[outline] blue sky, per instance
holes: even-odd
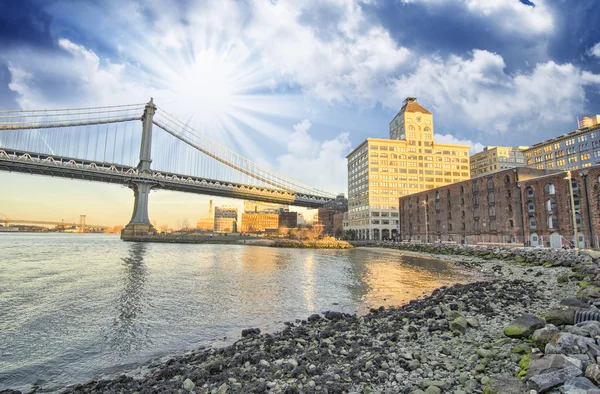
[[[175,1],[169,6],[158,0],[132,1],[0,0],[0,107],[35,109],[138,103],[153,97],[158,106],[242,154],[303,182],[335,192],[346,192],[345,154],[367,137],[387,138],[387,126],[406,96],[417,96],[421,104],[433,112],[438,141],[469,143],[476,149],[488,144],[526,145],[574,130],[577,117],[600,113],[600,9],[596,0],[390,0],[319,0]],[[82,212],[110,224],[129,220],[131,191],[117,187],[18,175],[0,174],[0,182],[16,186],[0,196],[0,213],[16,216],[75,216]],[[206,197],[157,192],[152,197],[151,216],[160,222],[172,223],[186,216],[192,222],[205,210]],[[51,203],[52,209],[40,209],[27,194],[38,192],[67,203]]]

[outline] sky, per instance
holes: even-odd
[[[346,154],[368,137],[388,138],[388,125],[408,95],[417,97],[420,104],[433,113],[436,141],[470,144],[474,153],[487,145],[529,145],[575,130],[577,118],[600,113],[600,10],[597,0],[244,0],[169,1],[145,0],[0,0],[0,109],[45,109],[143,103],[153,97],[157,106],[234,151],[286,176],[335,194],[347,192]],[[54,220],[75,219],[85,213],[90,223],[111,225],[128,223],[134,198],[130,189],[118,186],[0,172],[0,216]],[[150,198],[150,218],[172,226],[186,218],[191,224],[206,213],[209,197],[155,190]],[[240,201],[215,199],[215,204],[242,206]]]

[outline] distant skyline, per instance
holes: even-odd
[[[406,96],[416,96],[423,106],[433,112],[437,141],[466,143],[479,150],[485,145],[528,145],[575,130],[577,118],[600,113],[600,12],[597,1],[539,0],[315,0],[301,1],[236,0],[175,1],[167,8],[162,1],[108,0],[81,1],[63,0],[0,0],[0,109],[38,109],[147,102],[152,96],[159,106],[237,152],[287,176],[335,194],[347,193],[346,154],[366,137],[387,138],[388,125]],[[87,215],[89,222],[107,225],[126,224],[131,216],[133,192],[120,186],[0,172],[0,214],[56,220]],[[151,193],[150,219],[172,226],[186,217],[191,224],[204,215],[211,197],[160,191]],[[213,198],[215,205],[242,206],[242,201]]]

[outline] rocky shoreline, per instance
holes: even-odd
[[[156,393],[408,393],[517,393],[528,392],[575,393],[594,393],[600,374],[596,358],[600,353],[596,337],[600,338],[600,322],[574,324],[576,311],[597,311],[594,303],[597,295],[599,305],[600,262],[586,254],[570,251],[553,251],[554,260],[539,250],[516,251],[488,248],[486,255],[480,256],[483,250],[445,253],[444,258],[466,267],[480,271],[486,281],[436,289],[431,295],[400,307],[372,309],[368,315],[359,316],[330,311],[287,323],[285,329],[275,334],[261,334],[259,329],[243,330],[241,340],[222,348],[202,348],[153,366],[142,379],[124,375],[116,379],[95,381],[66,388],[64,393]],[[517,254],[526,256],[522,262],[514,258]]]

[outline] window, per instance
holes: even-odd
[[[495,196],[493,191],[489,191],[491,192],[488,192],[488,201],[491,205],[492,204],[495,202]]]
[[[513,228],[514,226],[514,220],[510,219],[509,222],[509,227]]]
[[[528,211],[529,212],[535,212],[535,204],[533,202],[529,202],[527,203]]]
[[[550,215],[548,218],[548,228],[550,229],[555,228],[555,219],[553,215]]]
[[[488,216],[493,217],[495,217],[495,206],[489,206],[488,211]]]
[[[510,176],[508,175],[506,175],[504,181],[505,181],[505,185],[506,184],[510,183]]]
[[[578,195],[574,195],[573,197],[575,209],[580,209],[580,203],[581,205],[580,197]]]
[[[488,190],[492,189],[494,188],[494,184],[492,179],[490,177],[487,182],[487,186]]]
[[[555,188],[553,184],[546,184],[544,188],[544,192],[547,194],[554,195],[555,193]]]
[[[529,228],[534,229],[536,228],[536,218],[533,216],[529,216],[528,220],[529,224]]]
[[[578,213],[576,213],[576,220],[577,226],[579,226],[580,229],[582,225],[582,216]]]
[[[512,210],[512,205],[509,204],[508,207],[508,211],[511,212],[512,212],[513,208]]]
[[[526,190],[526,195],[529,199],[530,198],[534,197],[534,191],[532,187],[527,187]]]
[[[556,203],[554,199],[551,199],[547,200],[547,210],[550,211],[555,211],[556,209]]]

